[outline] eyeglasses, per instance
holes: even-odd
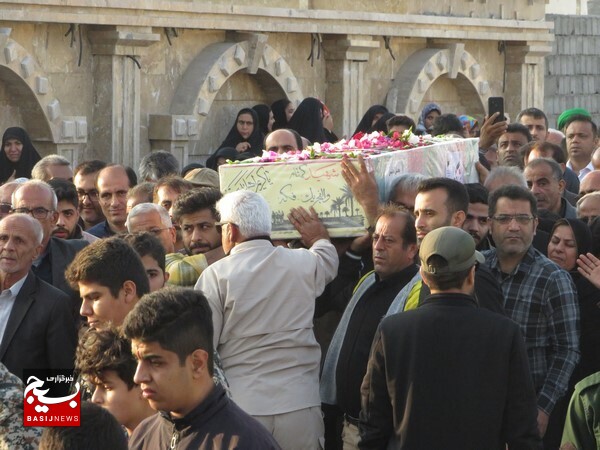
[[[486,216],[477,216],[469,214],[466,215],[466,220],[476,220],[481,226],[487,225],[488,221],[489,218]]]
[[[87,191],[81,190],[77,190],[77,194],[80,199],[83,200],[86,196],[88,197],[90,201],[98,199],[98,191],[94,190]]]
[[[592,215],[588,216],[580,216],[579,219],[580,220],[587,223],[589,225],[591,225],[591,222],[599,216],[596,215]]]
[[[17,208],[12,209],[12,213],[19,213],[28,214],[32,216],[36,219],[41,220],[46,219],[50,213],[54,211],[50,210],[43,207],[38,207],[30,209],[25,207]]]
[[[527,225],[536,217],[525,214],[516,214],[512,215],[497,215],[492,217],[492,220],[500,224],[505,225],[509,224],[514,218],[519,225]]]
[[[5,215],[10,213],[12,209],[12,207],[11,203],[6,203],[2,202],[1,204],[0,202],[0,213]]]
[[[149,233],[151,233],[155,235],[156,236],[160,236],[161,233],[166,230],[168,230],[171,228],[154,228],[146,231]]]
[[[227,222],[216,222],[214,225],[218,233],[222,234],[222,228],[225,224],[229,224],[233,226],[238,226],[234,223],[225,221]]]

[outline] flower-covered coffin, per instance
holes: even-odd
[[[306,208],[314,207],[332,237],[352,237],[364,234],[367,223],[362,209],[354,198],[341,173],[341,158],[348,158],[354,162],[359,154],[363,154],[369,170],[373,171],[379,187],[381,202],[386,201],[395,180],[401,174],[415,172],[430,176],[444,176],[466,183],[478,181],[474,163],[478,160],[478,139],[461,140],[444,138],[420,138],[410,134],[394,139],[378,133],[332,144],[318,144],[305,150],[280,154],[264,151],[262,157],[219,166],[220,188],[223,193],[239,190],[250,190],[261,194],[269,203],[272,213],[272,239],[291,239],[300,237],[286,216],[292,207],[302,206]]]

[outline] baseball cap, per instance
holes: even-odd
[[[419,255],[421,262],[422,270],[431,274],[454,273],[468,269],[477,263],[483,263],[485,260],[482,254],[475,249],[475,241],[471,235],[459,228],[448,226],[436,229],[428,233],[423,240],[420,247]],[[430,258],[435,255],[444,259],[446,263],[439,267],[429,263]]]
[[[185,175],[184,179],[199,187],[210,187],[219,188],[219,176],[217,172],[209,168],[198,168],[190,171]]]

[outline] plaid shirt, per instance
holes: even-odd
[[[208,267],[208,263],[204,254],[200,254],[188,256],[180,253],[170,253],[166,255],[165,262],[165,270],[171,275],[167,283],[167,284],[185,287],[193,287],[196,283],[202,271]]]
[[[501,285],[505,299],[505,308],[507,315],[519,325],[525,338],[533,381],[538,395],[538,407],[550,415],[557,400],[566,393],[569,379],[579,359],[579,311],[576,289],[569,274],[531,246],[523,258],[511,274],[507,275],[501,272],[495,248],[484,252],[486,263]]]

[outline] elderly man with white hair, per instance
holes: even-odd
[[[39,221],[26,214],[17,213],[0,220],[0,361],[13,373],[23,379],[23,370],[36,368],[55,369],[72,369],[76,344],[76,333],[75,322],[71,314],[71,308],[68,295],[37,277],[31,269],[33,262],[43,250],[44,231]]]
[[[126,226],[129,233],[142,232],[148,232],[156,236],[161,242],[166,254],[174,253],[175,249],[175,241],[176,237],[175,230],[170,217],[166,209],[160,205],[152,203],[142,203],[135,206],[129,213],[126,222]]]
[[[42,181],[48,181],[52,179],[62,179],[72,181],[73,177],[73,172],[71,166],[71,162],[63,156],[56,154],[46,156],[36,163],[32,170],[32,179],[36,179]]]
[[[271,211],[265,200],[258,194],[247,191],[237,191],[224,196],[217,204],[221,219],[223,249],[228,256],[214,263],[203,271],[196,285],[206,296],[212,309],[214,328],[214,344],[220,355],[225,373],[230,385],[233,399],[239,406],[266,426],[284,450],[293,449],[320,449],[324,432],[320,406],[319,387],[320,349],[313,332],[313,318],[315,298],[321,294],[325,287],[337,274],[338,256],[325,228],[314,211],[308,212],[302,208],[292,209],[289,218],[308,249],[291,249],[273,245],[270,239],[271,229]]]

